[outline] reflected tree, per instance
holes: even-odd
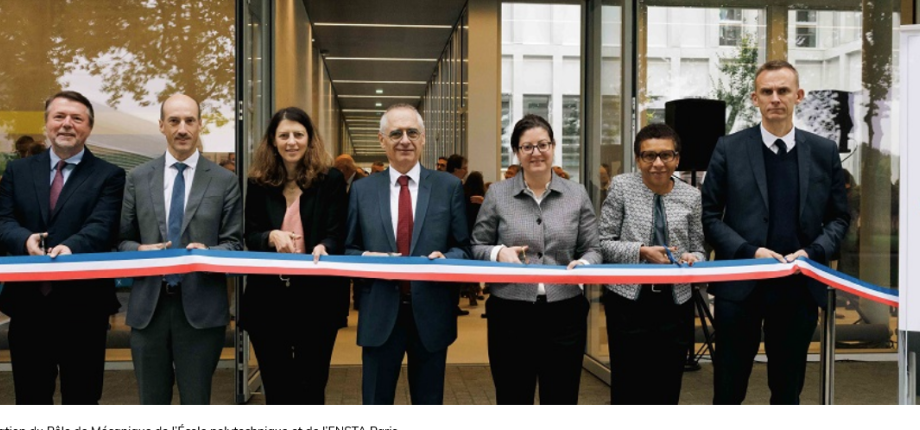
[[[725,101],[727,115],[725,129],[725,134],[730,134],[735,128],[735,122],[739,122],[740,129],[753,123],[757,110],[750,101],[751,95],[754,90],[754,80],[758,64],[758,48],[752,35],[744,33],[733,57],[720,57],[720,62],[718,68],[721,79],[713,79],[713,89],[711,95],[714,99]]]

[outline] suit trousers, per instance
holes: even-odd
[[[300,325],[291,322],[283,315],[278,315],[277,321],[260,321],[256,324],[247,325],[258,361],[266,403],[272,405],[321,405],[325,403],[325,389],[327,384],[331,360],[338,329],[331,321],[321,325]]]
[[[768,384],[771,392],[770,404],[799,404],[799,397],[804,384],[808,348],[815,332],[818,316],[818,306],[808,289],[804,276],[797,275],[792,277],[759,281],[754,290],[742,301],[731,301],[716,296],[714,320],[716,339],[714,362],[714,404],[741,404],[745,398],[753,362],[760,345],[762,328],[764,345],[767,357]]]
[[[611,375],[611,405],[675,405],[679,403],[684,363],[690,343],[687,332],[693,325],[693,305],[691,300],[680,305],[675,303],[671,285],[659,286],[643,285],[637,300],[631,300],[606,290],[603,299],[605,307]]]
[[[427,350],[420,339],[410,303],[402,303],[400,307],[396,323],[390,336],[384,344],[378,347],[364,347],[362,352],[363,370],[362,390],[363,394],[363,403],[369,405],[394,405],[397,381],[401,370],[403,357],[408,353],[408,380],[412,405],[443,405],[444,383],[446,367],[447,349],[436,351]]]
[[[58,373],[61,380],[61,403],[67,405],[98,404],[102,394],[107,330],[109,315],[81,312],[58,300],[53,290],[40,306],[30,312],[21,312],[11,319],[8,331],[16,404],[49,405],[54,403],[53,399]]]
[[[486,311],[488,315],[488,351],[497,404],[533,404],[537,385],[539,381],[539,404],[577,404],[587,335],[588,300],[582,295],[560,301],[548,303],[540,298],[536,303],[505,299],[492,295],[486,302]]]
[[[154,314],[149,324],[143,329],[133,328],[131,334],[131,349],[140,395],[140,403],[144,405],[167,405],[172,403],[174,381],[177,382],[181,405],[208,405],[210,401],[213,374],[216,369],[224,343],[226,326],[198,329],[190,325],[184,311],[181,293],[170,295],[161,292]]]

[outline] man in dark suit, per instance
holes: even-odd
[[[424,125],[421,117],[413,106],[399,104],[390,107],[382,118],[378,138],[391,164],[387,171],[352,184],[347,221],[346,253],[350,255],[383,256],[395,254],[414,257],[467,259],[469,254],[469,241],[462,184],[450,174],[425,169],[419,162],[425,143]],[[442,404],[447,348],[456,339],[457,329],[451,290],[448,285],[431,282],[375,280],[362,287],[357,343],[363,347],[363,404],[393,404],[403,357],[408,354],[408,374],[412,404]]]
[[[84,145],[94,126],[94,112],[90,102],[78,92],[65,91],[52,96],[45,104],[45,134],[52,148],[36,156],[10,162],[0,185],[0,243],[12,255],[48,255],[53,258],[64,254],[108,252],[114,247],[125,177],[124,170],[94,156]],[[98,404],[102,391],[108,318],[119,309],[113,280],[81,280],[75,281],[7,283],[0,295],[0,311],[10,316],[9,340],[17,404],[53,404],[56,377],[60,371],[62,404]]]
[[[712,156],[702,192],[704,234],[713,247],[718,260],[770,258],[786,263],[803,256],[825,264],[837,254],[849,222],[843,173],[835,142],[795,128],[793,124],[794,108],[804,97],[795,68],[785,61],[770,61],[758,68],[752,100],[763,116],[761,125],[721,138]],[[759,348],[762,330],[768,361],[768,378],[772,404],[797,404],[804,383],[807,352],[816,326],[819,306],[826,307],[826,287],[801,275],[771,280],[726,282],[710,285],[709,292],[715,296],[715,328],[717,340],[715,359],[715,404],[740,404],[744,399],[753,362]]]
[[[199,105],[194,99],[181,94],[172,96],[161,105],[160,130],[167,139],[167,151],[163,156],[135,168],[128,177],[121,217],[119,251],[141,251],[171,248],[189,249],[242,250],[242,224],[241,195],[237,179],[234,174],[201,156],[197,149],[201,125]],[[173,381],[177,380],[181,404],[209,404],[213,374],[219,361],[229,317],[226,275],[200,272],[183,275],[155,276],[136,279],[129,300],[126,322],[132,328],[131,339],[132,356],[142,404],[171,404]]]

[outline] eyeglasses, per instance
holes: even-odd
[[[648,151],[643,151],[639,153],[639,158],[643,161],[647,163],[654,163],[656,159],[660,158],[662,162],[666,163],[672,161],[680,154],[676,151],[664,151],[660,152]]]
[[[520,146],[519,149],[524,153],[533,153],[534,149],[538,149],[540,153],[547,152],[552,145],[552,142],[542,141],[535,144],[525,144]]]
[[[395,130],[390,132],[387,136],[390,141],[394,143],[398,143],[402,138],[404,134],[407,135],[408,139],[413,142],[417,141],[420,138],[421,134],[420,130],[410,128],[405,130]]]

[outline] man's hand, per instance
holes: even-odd
[[[282,253],[294,253],[299,251],[295,246],[294,241],[299,240],[302,236],[293,232],[287,232],[279,230],[274,230],[270,232],[269,240],[269,244],[275,247],[277,252]]]
[[[653,264],[670,264],[671,261],[668,256],[664,246],[642,246],[640,249],[640,260],[643,260]],[[671,247],[670,249],[672,253],[677,252],[677,247]]]
[[[785,255],[785,260],[786,258],[787,262],[791,262],[794,261],[800,257],[809,258],[809,256],[806,251],[805,251],[801,249],[793,253],[786,256]]]
[[[313,261],[315,264],[319,262],[321,256],[329,255],[328,254],[326,248],[323,244],[318,244],[313,248],[312,252],[313,258],[314,256]]]
[[[679,262],[682,263],[687,263],[690,267],[694,263],[698,261],[697,257],[694,254],[690,253],[683,253],[680,258]]]
[[[52,259],[57,257],[59,255],[71,255],[72,253],[69,247],[65,245],[60,244],[49,250],[48,254]]]
[[[439,251],[435,251],[430,254],[429,254],[428,258],[431,260],[436,259],[445,259],[446,257]]]
[[[783,256],[767,248],[762,247],[757,249],[755,253],[754,258],[760,259],[761,258],[771,258],[775,259],[780,262],[784,263],[788,262]]]
[[[484,200],[484,197],[482,196],[470,196],[469,201],[470,199],[470,203],[475,204],[483,204]]]
[[[195,242],[191,243],[189,243],[185,249],[189,250],[195,249],[206,250],[210,248],[208,246],[201,243]]]
[[[47,237],[47,232],[43,233],[36,233],[29,236],[26,242],[26,249],[29,255],[33,256],[46,255],[46,252],[41,246],[42,239]]]
[[[138,251],[145,251],[162,250],[167,249],[171,247],[171,241],[163,243],[147,244],[142,244],[138,246]]]
[[[513,246],[509,247],[504,247],[500,249],[497,258],[499,262],[519,264],[528,264],[528,260],[526,253],[528,246]],[[522,255],[524,259],[520,259]]]
[[[574,260],[570,262],[567,267],[567,270],[571,270],[578,266],[583,265],[584,265],[584,262],[580,260]]]

